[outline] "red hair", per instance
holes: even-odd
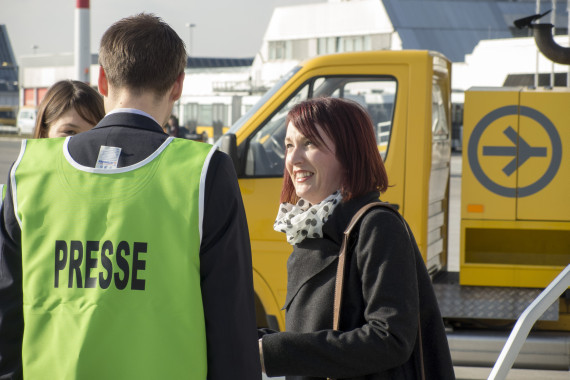
[[[385,192],[388,186],[388,180],[386,170],[376,144],[376,139],[372,122],[366,110],[357,103],[353,101],[341,98],[322,97],[304,101],[294,106],[287,115],[287,125],[291,123],[307,138],[319,148],[326,149],[322,138],[317,129],[317,125],[321,127],[323,131],[333,141],[336,151],[336,156],[343,168],[341,187],[344,202],[372,191]],[[281,196],[281,202],[295,203],[299,200],[290,177],[285,167],[283,186]]]

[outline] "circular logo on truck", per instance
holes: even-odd
[[[484,187],[495,194],[507,197],[524,197],[534,194],[546,187],[555,176],[561,164],[562,146],[560,137],[554,125],[544,114],[530,107],[513,105],[499,108],[492,111],[483,117],[476,125],[469,139],[467,150],[469,164],[474,175]],[[504,124],[502,133],[508,138],[511,144],[503,145],[495,145],[488,142],[482,144],[482,139],[491,125],[505,117],[518,115],[532,119],[543,128],[550,141],[551,149],[551,159],[544,172],[535,182],[518,187],[508,187],[489,177],[481,164],[479,156],[479,146],[482,145],[482,155],[491,158],[497,157],[496,161],[485,161],[485,165],[489,165],[489,162],[494,162],[498,165],[504,165],[501,170],[505,176],[509,177],[516,173],[520,168],[531,160],[542,157],[547,157],[548,147],[541,144],[533,146],[532,141],[526,141],[508,122]],[[505,157],[509,158],[506,165],[502,164]]]

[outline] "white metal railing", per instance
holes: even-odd
[[[518,319],[487,380],[504,380],[518,355],[532,327],[538,319],[562,294],[570,285],[570,266],[569,264],[525,310]]]

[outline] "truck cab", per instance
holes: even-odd
[[[252,248],[257,320],[258,325],[284,330],[285,324],[283,308],[286,294],[286,262],[292,250],[284,235],[272,229],[277,213],[284,171],[286,116],[292,106],[306,99],[325,96],[346,98],[356,101],[368,111],[375,128],[377,145],[387,169],[390,187],[381,199],[395,205],[410,224],[430,273],[433,277],[447,266],[447,231],[449,174],[451,147],[450,100],[450,82],[451,64],[442,54],[428,51],[372,51],[321,56],[302,63],[284,76],[249,112],[236,122],[217,144],[232,157],[237,171],[248,222]]]

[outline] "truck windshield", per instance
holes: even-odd
[[[260,126],[258,130],[249,137],[248,141],[244,174],[249,177],[278,177],[283,175],[285,154],[284,141],[286,133],[286,117],[291,108],[300,102],[310,98],[323,97],[336,97],[350,99],[358,103],[368,112],[374,127],[378,148],[383,159],[386,158],[389,145],[397,91],[397,82],[395,78],[390,76],[369,76],[337,75],[335,76],[322,76],[312,78],[293,91],[286,101],[279,105],[271,115]]]
[[[244,123],[262,107],[276,92],[298,72],[302,68],[301,66],[297,66],[292,69],[286,74],[269,90],[265,93],[259,101],[234,123],[228,132],[234,133],[240,129]]]

